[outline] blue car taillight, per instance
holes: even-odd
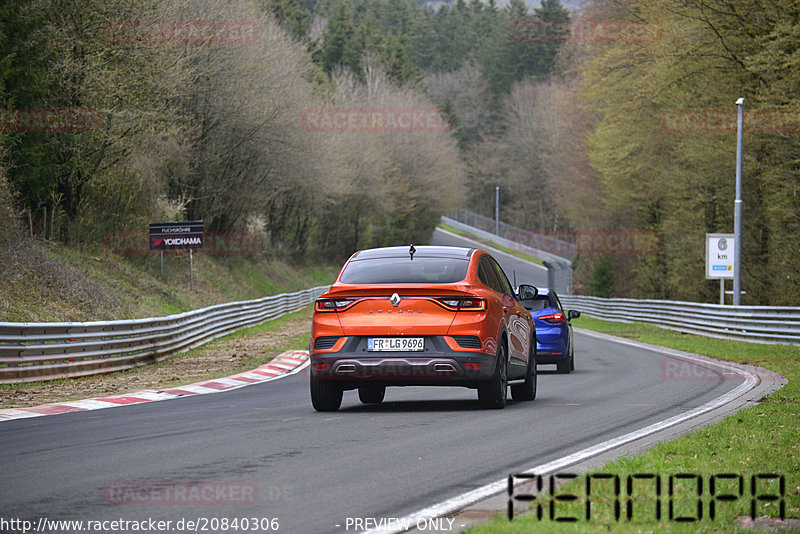
[[[556,313],[554,314],[550,314],[537,317],[537,319],[544,321],[551,324],[559,324],[564,322],[564,313]]]

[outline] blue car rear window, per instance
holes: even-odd
[[[360,260],[356,259],[348,264],[341,276],[340,281],[347,284],[386,284],[409,283],[453,283],[465,279],[470,260],[464,259],[430,257],[400,258],[392,258],[377,258]]]
[[[549,296],[540,295],[532,299],[525,299],[521,301],[522,305],[527,309],[531,311],[537,311],[542,310],[550,306]]]

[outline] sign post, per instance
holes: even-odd
[[[738,307],[741,303],[741,256],[742,234],[742,210],[743,206],[742,193],[742,166],[743,122],[743,108],[744,98],[740,98],[735,102],[738,108],[737,129],[736,175],[735,192],[734,231],[735,233],[735,248],[734,252],[735,260],[735,265],[733,295],[733,304]]]
[[[161,254],[161,271],[163,275],[163,254],[165,250],[183,250],[188,249],[190,254],[190,287],[193,291],[193,250],[197,248],[203,248],[204,236],[203,220],[198,221],[157,223],[150,223],[149,228],[150,250],[159,250]]]
[[[706,234],[706,258],[705,279],[720,279],[720,304],[724,306],[725,282],[726,279],[733,279],[735,275],[735,254],[736,242],[734,234]]]
[[[499,186],[496,186],[495,195],[495,235],[499,235]]]

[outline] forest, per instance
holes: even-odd
[[[704,278],[705,233],[732,233],[736,147],[736,99],[745,98],[743,304],[798,305],[800,293],[800,1],[791,0],[589,0],[571,9],[554,0],[530,6],[521,0],[418,3],[407,0],[75,0],[20,0],[0,2],[0,220],[12,231],[77,247],[98,243],[111,232],[140,232],[152,221],[204,219],[207,231],[249,231],[262,235],[263,253],[286,258],[312,257],[340,261],[358,248],[425,241],[441,216],[463,208],[493,216],[495,186],[501,186],[501,219],[529,231],[562,234],[638,232],[659,236],[661,246],[638,254],[586,250],[574,259],[576,293],[717,302],[719,285]],[[439,114],[444,128],[311,128],[308,120],[336,110],[365,112],[386,119],[400,110]]]

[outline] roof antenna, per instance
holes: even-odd
[[[410,259],[412,262],[413,260],[413,255],[415,254],[416,250],[412,243],[409,249]]]

